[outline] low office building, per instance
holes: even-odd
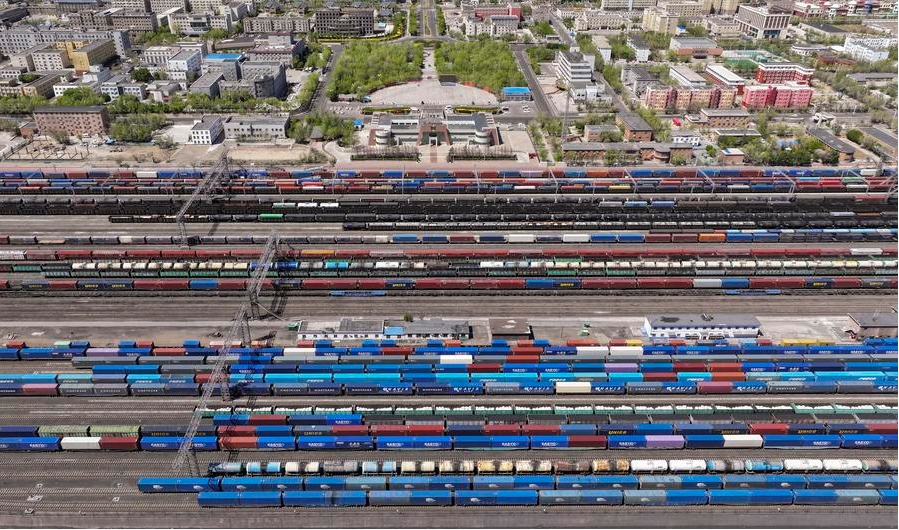
[[[625,65],[621,71],[621,78],[622,84],[626,87],[635,95],[640,95],[644,92],[646,88],[660,81],[659,77],[642,67],[633,65]]]
[[[641,37],[634,35],[629,35],[626,42],[627,46],[633,50],[635,54],[635,58],[636,62],[648,62],[651,54],[651,49]]]
[[[602,59],[604,64],[611,62],[611,46],[606,37],[602,35],[594,35],[591,39],[594,46]]]
[[[651,126],[636,113],[621,113],[616,116],[616,124],[623,129],[623,136],[626,141],[633,142],[648,142],[652,140],[653,130]]]
[[[212,145],[220,142],[224,135],[223,120],[217,116],[205,116],[202,120],[195,123],[190,132],[190,143],[201,145]]]
[[[519,17],[511,15],[492,15],[489,17],[489,21],[492,37],[501,37],[505,35],[514,34],[518,31]]]
[[[700,118],[698,122],[710,128],[723,129],[731,129],[746,128],[750,121],[751,116],[749,112],[744,109],[701,109],[699,114]]]
[[[598,9],[588,9],[581,12],[578,16],[574,18],[574,27],[575,31],[605,30],[614,29],[622,29],[627,27],[629,23],[628,13],[614,12]]]
[[[21,86],[21,92],[23,96],[39,96],[47,99],[54,96],[54,86],[59,83],[68,81],[72,79],[72,75],[71,71],[65,70],[61,70],[47,73],[41,77],[25,85]]]
[[[705,19],[705,27],[711,37],[722,39],[735,39],[741,36],[740,26],[732,16],[712,16]]]
[[[586,55],[579,52],[562,51],[558,51],[556,55],[557,76],[566,86],[570,86],[572,82],[585,81],[590,83],[593,79],[593,73],[595,66],[595,56],[591,55]]]
[[[423,119],[416,115],[395,115],[382,113],[375,116],[369,138],[369,145],[384,147],[400,145],[448,145],[489,147],[501,143],[492,115],[481,113],[466,115],[448,115],[443,120]]]
[[[532,101],[532,94],[529,87],[504,87],[502,90],[502,101]]]
[[[316,34],[349,37],[358,37],[374,33],[374,25],[375,13],[373,9],[365,8],[325,8],[316,10],[313,19],[313,30]]]
[[[756,83],[767,84],[776,84],[790,82],[795,82],[803,84],[809,84],[814,74],[814,69],[800,64],[787,62],[763,62],[758,64],[755,79]]]
[[[196,93],[205,95],[211,98],[215,98],[219,97],[220,93],[219,83],[225,79],[220,72],[209,72],[201,76],[189,86],[189,91],[192,93]]]
[[[689,37],[672,37],[669,45],[669,49],[679,56],[690,56],[696,58],[704,58],[710,56],[715,57],[719,56],[723,53],[723,49],[713,40],[705,38]]]
[[[286,138],[288,117],[232,117],[224,124],[224,133],[226,139],[235,139],[239,141],[268,141]]]
[[[297,333],[297,340],[377,340],[420,341],[428,339],[441,339],[466,340],[471,338],[471,327],[467,321],[457,321],[434,318],[415,320],[411,322],[362,318],[342,318],[336,328],[332,325],[322,326],[304,322],[303,326]]]
[[[752,337],[761,336],[761,323],[755,316],[747,315],[673,314],[675,315],[650,315],[645,318],[643,331],[646,336],[654,338],[671,338],[702,339]]]
[[[211,72],[217,72],[221,73],[226,81],[239,81],[241,77],[241,64],[244,60],[244,56],[239,53],[212,53],[205,56],[201,65],[201,72],[204,74]]]
[[[596,142],[566,142],[561,145],[564,160],[575,163],[633,164],[642,162],[665,163],[670,163],[673,157],[678,157],[688,162],[692,160],[693,146],[688,144],[649,142],[616,142],[612,143]],[[610,160],[611,155],[615,157]]]
[[[699,88],[708,86],[708,80],[704,77],[687,66],[669,66],[669,75],[670,79],[682,87],[694,87]]]
[[[182,50],[177,46],[150,46],[143,51],[140,57],[141,62],[147,66],[164,67],[166,66],[168,61],[177,55]]]
[[[141,12],[119,12],[111,15],[112,28],[117,30],[128,31],[132,36],[137,34],[157,31],[159,27],[159,20],[156,14],[151,12],[147,13]]]
[[[169,22],[170,31],[174,34],[193,36],[199,36],[213,29],[220,29],[230,33],[232,30],[233,20],[231,14],[227,13],[219,15],[206,13],[180,13],[169,15]]]
[[[740,28],[741,33],[749,37],[757,39],[778,39],[785,36],[790,23],[791,12],[771,6],[754,6],[743,4],[738,9],[734,18]]]
[[[299,33],[309,33],[311,29],[311,18],[306,16],[296,15],[273,15],[266,12],[255,17],[250,17],[243,20],[244,32],[248,34],[265,34],[282,32]]]
[[[257,46],[249,51],[247,55],[249,61],[264,62],[279,62],[289,66],[296,60],[302,56],[305,50],[304,42],[300,41],[292,44],[277,46],[273,45]]]
[[[895,337],[899,336],[899,318],[894,310],[890,309],[886,309],[880,312],[868,313],[853,313],[848,315],[850,319],[850,325],[848,331],[853,335],[856,340],[881,337]]]
[[[619,128],[611,124],[588,124],[584,126],[583,140],[586,142],[598,142],[615,141],[608,138],[621,138],[621,132]]]
[[[168,60],[166,64],[166,69],[169,79],[179,82],[186,86],[198,77],[201,69],[201,53],[197,50],[183,50]]]
[[[39,130],[44,134],[62,131],[71,136],[90,136],[103,134],[108,130],[110,122],[108,111],[104,107],[96,106],[89,106],[85,107],[41,107],[35,108],[33,116]]]

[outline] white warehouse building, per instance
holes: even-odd
[[[718,338],[759,337],[761,329],[761,324],[755,316],[739,314],[719,315],[697,314],[676,314],[674,315],[650,315],[645,318],[643,330],[646,336],[656,338],[714,339]]]

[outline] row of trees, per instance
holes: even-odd
[[[371,92],[384,87],[415,80],[421,78],[421,65],[423,61],[422,46],[407,42],[388,44],[360,41],[354,41],[347,46],[336,63],[325,93],[331,101],[336,101],[340,94],[353,94],[360,99]]]
[[[300,109],[306,109],[311,103],[316,90],[318,86],[320,77],[318,73],[312,73],[307,79],[296,97],[297,107]]]
[[[312,136],[313,131],[317,128],[321,131],[322,139],[326,141],[337,140],[342,147],[352,147],[355,143],[355,131],[353,123],[349,120],[344,119],[333,113],[316,111],[294,121],[289,128],[288,135],[298,142],[308,142]]]
[[[110,126],[109,136],[119,141],[130,142],[149,142],[153,137],[154,133],[166,125],[167,121],[164,115],[160,114],[137,114],[115,120]]]
[[[437,70],[440,74],[454,74],[459,82],[472,84],[499,95],[504,86],[524,86],[526,82],[507,43],[488,40],[479,40],[471,42],[442,42],[435,51],[435,62]]]

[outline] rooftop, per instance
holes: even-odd
[[[37,107],[33,110],[35,114],[40,114],[57,113],[61,114],[70,113],[97,113],[105,111],[105,108],[101,106],[74,106],[68,107],[64,106],[58,107]]]
[[[745,117],[749,117],[750,113],[744,109],[734,108],[736,109],[701,109],[701,113],[707,116],[722,117],[730,117],[734,116]]]
[[[646,49],[650,48],[642,37],[635,35],[630,35],[627,39],[627,43],[637,48]]]
[[[697,48],[714,48],[718,46],[717,42],[711,39],[700,37],[672,37],[670,42],[677,43],[680,47]]]
[[[239,53],[211,53],[206,55],[204,59],[207,61],[237,61],[241,59],[243,55]]]
[[[723,65],[717,64],[711,64],[706,67],[706,71],[713,74],[727,82],[736,83],[745,82],[745,79],[727,68]]]
[[[285,117],[278,117],[260,116],[256,117],[252,116],[235,116],[228,119],[228,123],[235,124],[246,124],[258,126],[268,125],[269,126],[284,126],[289,118]]]
[[[726,314],[722,315],[710,314],[674,314],[670,315],[648,315],[646,318],[652,328],[691,327],[728,327],[757,328],[761,327],[761,323],[755,316],[743,314]]]
[[[636,113],[622,113],[617,116],[627,128],[632,131],[652,131],[652,127]]]
[[[521,95],[530,94],[531,92],[529,87],[503,87],[503,93],[508,94],[519,94]]]
[[[837,35],[847,33],[846,31],[836,26],[824,23],[803,23],[802,25],[812,28],[820,32],[825,33]]]
[[[890,146],[894,148],[899,144],[899,139],[894,133],[875,127],[864,127],[858,129],[863,133],[886,145]]]
[[[530,327],[527,318],[492,318],[488,320],[490,331],[492,336],[507,336],[511,335],[518,336],[530,336]]]
[[[192,130],[197,130],[210,129],[215,125],[221,123],[221,118],[217,116],[206,116],[192,127]]]
[[[895,328],[899,327],[899,323],[897,323],[897,313],[891,310],[886,310],[882,312],[870,313],[855,313],[849,314],[849,317],[861,327],[865,328],[868,327]]]

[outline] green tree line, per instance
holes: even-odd
[[[459,82],[467,82],[499,95],[504,86],[525,86],[526,82],[512,54],[511,48],[507,43],[487,40],[480,40],[471,42],[441,42],[435,53],[435,64],[439,74],[454,74]]]

